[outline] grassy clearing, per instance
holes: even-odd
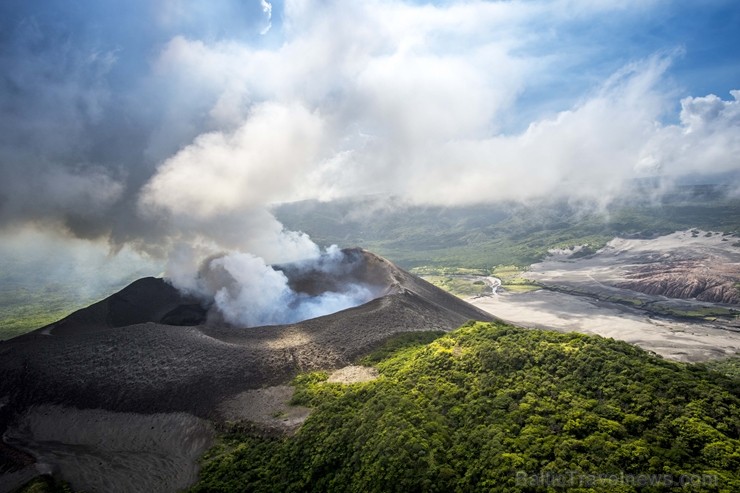
[[[454,266],[446,267],[424,266],[412,268],[411,272],[422,277],[429,282],[461,298],[465,298],[489,294],[492,289],[480,278],[492,276],[501,280],[501,288],[505,291],[515,293],[523,293],[542,289],[539,285],[533,283],[524,276],[527,269],[513,265],[501,265],[489,270],[483,269],[474,269]]]
[[[31,306],[24,306],[14,311],[15,315],[11,315],[3,314],[3,318],[0,321],[0,340],[6,340],[23,334],[52,323],[61,319],[70,314],[70,310],[50,311],[39,312],[43,307],[36,308]]]
[[[441,267],[435,266],[420,266],[410,269],[410,272],[421,277],[436,286],[459,297],[464,298],[475,296],[479,296],[490,292],[490,288],[486,284],[481,278],[489,275],[490,271],[486,269],[480,269],[452,266]]]
[[[438,287],[458,297],[465,298],[482,295],[490,292],[490,288],[481,280],[477,280],[472,278],[468,278],[452,276],[422,276],[424,279]]]
[[[78,297],[59,287],[50,287],[37,291],[27,288],[20,288],[12,285],[0,288],[0,340],[8,339],[47,325],[64,317],[84,305]]]
[[[541,289],[541,287],[527,279],[524,274],[527,269],[512,265],[501,265],[495,267],[492,271],[492,275],[500,279],[503,290],[514,293],[522,293],[534,291]]]
[[[513,293],[525,293],[535,291],[542,289],[539,285],[529,284],[506,284],[501,286],[505,291]]]

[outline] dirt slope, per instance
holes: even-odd
[[[379,297],[361,306],[291,325],[238,328],[218,324],[196,299],[183,296],[162,279],[142,278],[110,297],[37,331],[0,343],[0,430],[7,448],[34,456],[38,470],[54,470],[76,487],[93,491],[134,491],[140,487],[162,488],[162,479],[153,467],[127,465],[140,480],[135,488],[124,481],[99,489],[111,477],[129,477],[132,473],[109,459],[119,453],[94,444],[110,443],[110,436],[127,444],[132,438],[149,444],[145,436],[154,415],[180,422],[190,415],[214,421],[223,419],[218,406],[246,391],[285,383],[301,370],[342,368],[378,346],[389,337],[400,332],[430,330],[450,330],[470,319],[490,320],[492,316],[404,271],[388,261],[361,249],[346,250],[347,268],[332,274],[280,267],[287,275],[293,288],[308,293],[318,293],[344,282],[360,281],[374,286]],[[75,427],[69,428],[64,443],[47,443],[43,430],[29,426],[47,415],[45,408],[65,416]],[[173,492],[192,479],[196,459],[191,455],[184,463],[180,456],[170,458],[183,472],[169,483]],[[0,458],[0,486],[15,473],[28,473],[28,464]],[[168,440],[201,440],[200,425],[176,429]],[[92,423],[85,424],[88,415],[102,416],[117,427],[91,435]],[[74,464],[87,463],[83,476]],[[161,452],[141,449],[136,456]]]
[[[147,278],[136,281],[119,292],[54,324],[0,344],[0,432],[20,433],[17,427],[37,406],[54,405],[69,410],[96,409],[139,416],[155,413],[184,413],[218,421],[217,409],[220,403],[244,391],[287,382],[298,372],[313,369],[333,369],[348,365],[359,356],[371,351],[389,337],[400,332],[431,330],[450,330],[470,319],[491,320],[490,315],[406,272],[386,260],[363,250],[355,249],[345,252],[354,258],[351,269],[338,275],[341,279],[318,273],[291,274],[286,266],[285,271],[293,285],[307,291],[320,291],[333,283],[356,279],[376,285],[380,296],[366,304],[322,317],[291,325],[242,328],[205,324],[208,311],[193,299],[183,296],[161,279]],[[121,433],[132,433],[123,426]],[[33,445],[26,450],[34,455]],[[143,418],[130,418],[138,423]]]

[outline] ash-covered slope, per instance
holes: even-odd
[[[117,293],[88,307],[77,311],[59,321],[39,329],[39,332],[57,335],[66,335],[98,330],[105,328],[122,327],[139,323],[153,322],[171,325],[198,325],[206,321],[206,311],[196,298],[183,295],[161,278],[147,277],[135,281]]]
[[[183,411],[210,418],[219,402],[243,390],[286,381],[300,370],[338,367],[371,350],[395,333],[426,330],[451,330],[469,319],[490,320],[490,315],[406,272],[386,260],[363,250],[345,250],[354,259],[349,268],[335,278],[325,273],[301,271],[292,275],[290,266],[281,267],[296,290],[307,292],[329,289],[334,282],[360,281],[377,287],[378,297],[360,306],[325,316],[290,325],[237,328],[206,321],[206,310],[193,299],[183,296],[162,280],[150,278],[139,280],[111,297],[38,331],[0,344],[0,398],[5,404],[0,410],[6,419],[32,405],[52,403],[75,407],[146,413]]]

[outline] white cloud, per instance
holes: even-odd
[[[737,101],[726,102],[714,96],[684,99],[679,124],[660,123],[671,119],[678,93],[664,77],[676,51],[628,64],[555,113],[537,114],[524,131],[508,132],[505,124],[526,102],[526,89],[535,81],[558,71],[559,64],[575,67],[589,51],[561,53],[543,48],[569,22],[600,15],[636,15],[653,4],[604,1],[518,2],[466,2],[434,6],[378,0],[359,3],[288,0],[283,15],[284,44],[270,48],[257,48],[234,42],[211,42],[175,37],[162,52],[155,66],[179,84],[193,84],[211,94],[209,114],[215,129],[204,133],[163,163],[142,192],[141,207],[150,211],[163,211],[201,231],[219,217],[231,224],[240,213],[254,214],[272,202],[384,192],[400,195],[414,202],[456,204],[507,199],[524,199],[541,194],[563,194],[610,199],[631,179],[657,173],[670,175],[698,171],[737,169]]]
[[[680,118],[686,133],[705,132],[709,130],[740,126],[740,90],[733,90],[729,92],[735,101],[725,101],[713,94],[703,97],[687,97],[680,102],[682,107]]]
[[[262,11],[266,14],[267,20],[270,20],[272,16],[272,6],[268,1],[264,0],[260,0]]]
[[[702,97],[688,97],[681,100],[680,124],[661,127],[650,140],[645,143],[645,155],[668,175],[677,176],[691,173],[706,174],[730,172],[740,170],[740,163],[737,158],[740,154],[740,90],[729,91],[734,100],[724,100],[713,94]]]
[[[260,32],[261,35],[265,35],[271,29],[272,25],[271,21],[272,17],[272,4],[265,0],[260,0],[261,7],[266,16],[267,24]]]
[[[615,55],[613,33],[630,37],[629,21],[660,15],[665,0],[533,0],[525,2],[457,1],[421,4],[391,0],[285,0],[283,11],[273,17],[272,2],[161,0],[141,15],[154,16],[151,24],[135,16],[112,16],[137,22],[98,50],[99,26],[87,33],[92,41],[75,46],[86,35],[82,25],[99,25],[82,15],[66,30],[44,37],[49,27],[28,20],[0,59],[8,74],[7,115],[0,123],[6,145],[1,147],[0,224],[5,226],[34,221],[69,229],[81,237],[111,236],[150,251],[166,252],[182,242],[191,245],[193,258],[201,259],[228,250],[248,251],[270,263],[316,256],[317,248],[305,234],[289,232],[267,211],[270,203],[316,197],[325,199],[384,191],[418,203],[463,204],[555,194],[610,199],[632,177],[738,171],[740,150],[740,93],[732,91],[733,101],[713,95],[680,95],[665,74],[674,52],[624,64],[627,55]],[[627,48],[641,52],[633,42]]]
[[[254,107],[242,125],[232,132],[212,132],[200,135],[194,142],[163,163],[156,175],[143,190],[142,201],[143,206],[163,209],[175,215],[183,215],[202,220],[209,220],[220,214],[227,214],[292,197],[299,192],[302,181],[321,150],[323,127],[322,118],[299,105],[286,105],[269,102]]]

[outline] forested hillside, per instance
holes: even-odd
[[[563,200],[542,200],[524,204],[512,202],[454,207],[430,206],[413,206],[391,198],[369,197],[328,202],[308,201],[281,205],[274,212],[288,229],[304,231],[316,242],[327,245],[335,243],[345,246],[360,246],[388,258],[406,269],[422,265],[478,268],[489,269],[497,265],[525,266],[541,260],[550,249],[589,244],[584,254],[599,248],[616,236],[633,236],[647,238],[692,228],[728,232],[740,232],[740,200],[715,187],[688,187],[654,200],[650,194],[637,192],[607,205],[571,202]]]
[[[521,329],[502,324],[470,323],[427,344],[396,341],[362,361],[377,366],[381,376],[376,381],[347,385],[328,383],[324,372],[298,376],[295,402],[314,407],[313,413],[294,437],[269,437],[235,426],[206,457],[200,483],[193,488],[193,492],[240,491],[558,491],[740,491],[740,382],[702,367],[666,361],[623,342],[591,336]]]

